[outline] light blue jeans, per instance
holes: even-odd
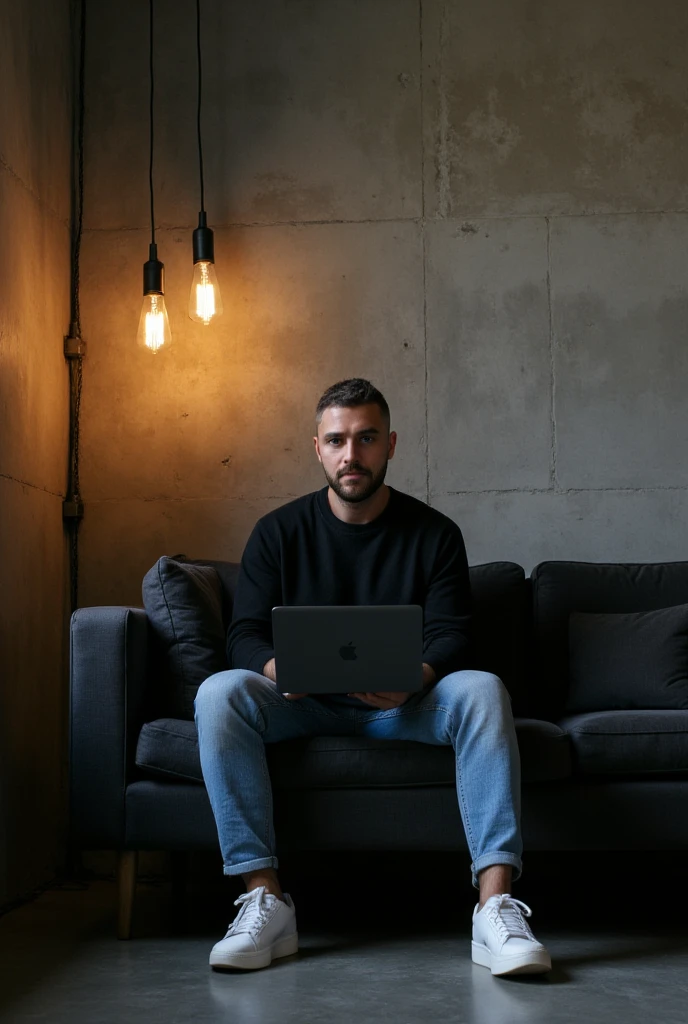
[[[271,787],[264,744],[314,736],[360,736],[381,739],[411,740],[434,745],[451,745],[455,752],[456,782],[459,807],[470,853],[473,885],[477,886],[477,873],[490,865],[512,865],[515,879],[521,874],[520,793],[520,761],[509,697],[498,676],[469,669],[449,674],[429,689],[413,695],[400,707],[385,711],[369,708],[351,697],[287,700],[265,676],[245,670],[228,670],[209,677],[198,690],[195,706],[202,770],[217,825],[225,875],[236,875],[278,866],[275,850]]]

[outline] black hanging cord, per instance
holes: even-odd
[[[154,190],[153,185],[154,126],[154,0],[149,0],[149,66],[150,88],[149,118],[150,134],[149,175],[151,230],[151,245],[155,244]]]
[[[196,0],[197,55],[198,85],[197,118],[197,129],[200,183],[200,208],[201,212],[205,212],[204,201],[204,178],[201,121],[202,97],[202,59],[201,36],[201,23],[200,0]]]
[[[197,100],[197,134],[199,165],[200,189],[200,207],[198,227],[194,230],[192,246],[194,264],[204,261],[214,263],[214,243],[212,230],[208,228],[205,210],[204,195],[204,176],[201,119],[202,111],[202,58],[201,35],[201,0],[196,0],[197,58],[198,83]]]

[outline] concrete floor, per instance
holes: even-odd
[[[14,1023],[35,1022],[94,1024],[204,1022],[276,1024],[349,1021],[355,1016],[362,1022],[446,1021],[485,1024],[600,1022],[646,1023],[649,1011],[661,1024],[684,1024],[688,1019],[688,947],[682,910],[673,902],[638,893],[622,877],[605,898],[600,885],[569,887],[557,901],[535,892],[517,894],[535,906],[534,930],[551,951],[556,968],[546,977],[500,980],[471,963],[468,943],[472,893],[455,891],[435,880],[405,888],[392,878],[376,915],[371,907],[374,883],[359,877],[352,886],[338,890],[319,879],[314,898],[297,900],[297,886],[291,886],[300,914],[301,953],[261,972],[220,974],[207,969],[209,947],[221,935],[233,894],[224,889],[187,896],[188,915],[173,914],[168,886],[142,882],[137,899],[136,938],[120,943],[113,936],[114,884],[106,881],[92,882],[85,891],[53,890],[0,919],[0,1020]],[[364,916],[353,913],[354,897]]]

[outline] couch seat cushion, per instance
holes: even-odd
[[[267,751],[272,778],[276,787],[286,789],[397,787],[443,785],[454,784],[454,755],[450,746],[434,746],[405,741],[377,740],[358,737],[320,737],[267,745]],[[165,718],[145,724],[138,740],[136,765],[148,774],[194,782],[203,782],[195,722]],[[571,761],[568,736],[557,726],[548,722],[516,718],[524,781],[551,781],[571,775]]]
[[[569,733],[573,749],[575,772],[583,774],[625,775],[688,772],[688,711],[676,710],[663,711],[647,710],[607,711],[568,716],[558,723]]]

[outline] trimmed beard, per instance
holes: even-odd
[[[387,459],[377,475],[370,474],[367,484],[362,490],[351,494],[345,492],[340,481],[340,475],[354,471],[365,473],[371,472],[354,464],[335,477],[331,477],[325,469],[324,470],[328,484],[343,503],[357,504],[370,498],[377,492],[384,482],[388,465]]]

